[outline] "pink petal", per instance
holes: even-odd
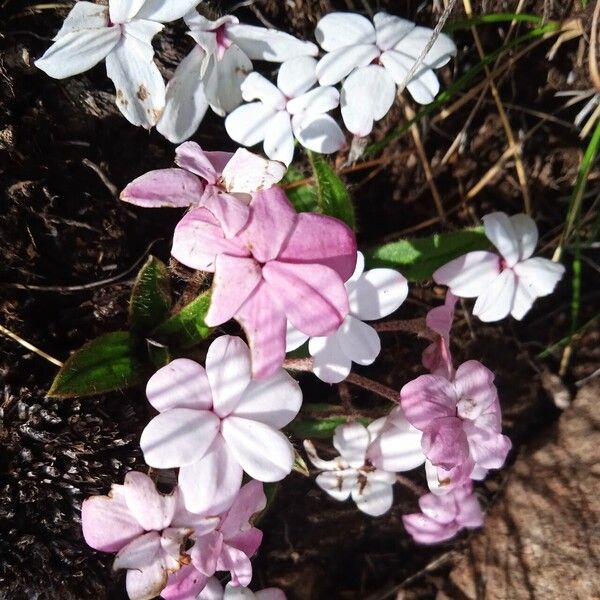
[[[466,422],[464,427],[466,433],[471,454],[477,465],[486,469],[497,469],[503,466],[511,446],[509,438],[495,431],[481,428],[470,422]]]
[[[170,525],[176,508],[178,491],[176,488],[171,495],[164,495],[158,492],[154,483],[146,474],[131,471],[125,476],[124,485],[125,496],[128,508],[143,528],[147,531],[161,531]]]
[[[459,512],[457,518],[457,522],[463,527],[474,528],[482,526],[483,524],[484,515],[476,495],[472,492],[458,502]]]
[[[208,577],[202,574],[192,565],[187,565],[169,576],[167,585],[160,593],[161,598],[165,600],[195,600],[198,595],[207,586]]]
[[[230,509],[224,517],[219,529],[226,540],[233,537],[243,530],[248,528],[251,517],[258,512],[264,509],[266,505],[266,497],[264,493],[263,484],[257,481],[248,481],[239,491]]]
[[[151,565],[156,562],[161,563],[160,553],[161,555],[160,533],[155,531],[151,531],[136,538],[120,550],[116,556],[113,566],[113,570],[124,569],[142,569]]]
[[[175,161],[178,166],[205,179],[207,183],[212,185],[216,184],[220,175],[220,170],[217,170],[209,157],[210,153],[205,153],[197,143],[193,142],[185,142],[176,148],[176,156]],[[219,160],[215,161],[221,163],[231,158],[232,154],[228,153],[219,153]]]
[[[434,272],[432,277],[436,283],[448,286],[454,295],[467,298],[480,296],[493,282],[501,272],[500,259],[496,254],[484,251],[474,251],[451,261]]]
[[[423,375],[406,384],[400,391],[400,400],[402,408],[406,417],[411,424],[421,430],[428,426],[435,419],[452,416],[455,414],[457,399],[455,390],[451,383],[442,377],[431,375]]]
[[[235,535],[227,539],[227,544],[230,546],[240,550],[249,557],[252,557],[258,550],[261,544],[263,537],[263,532],[253,526],[252,528],[241,531]]]
[[[262,278],[262,270],[260,265],[254,258],[231,256],[224,254],[217,256],[215,263],[215,275],[213,279],[211,293],[211,303],[204,322],[209,326],[216,326],[224,323],[233,317],[259,284]]]
[[[285,165],[279,162],[266,159],[250,152],[243,147],[236,151],[231,160],[223,170],[223,184],[226,190],[232,193],[242,193],[249,194],[261,190],[268,189],[277,183],[284,177],[286,170]]]
[[[178,224],[175,229],[171,254],[183,264],[191,268],[211,272],[215,271],[215,261],[217,256],[224,253],[233,256],[249,256],[248,250],[240,245],[236,240],[227,240],[217,219],[205,208],[197,208],[188,212]]]
[[[120,200],[139,206],[149,208],[156,208],[169,207],[173,208],[186,207],[198,204],[204,191],[204,187],[201,180],[193,174],[182,169],[172,168],[151,171],[137,178],[126,186],[120,195]]]
[[[444,417],[435,420],[423,431],[422,444],[423,451],[429,460],[435,465],[447,470],[466,463],[470,460],[469,444],[464,430],[462,421],[456,417]]]
[[[204,515],[217,515],[228,509],[234,500],[240,488],[242,481],[243,471],[236,458],[228,449],[222,436],[218,435],[205,455],[199,460],[190,465],[181,468],[179,472],[179,483],[187,510]]]
[[[216,568],[220,571],[230,571],[232,585],[237,586],[248,586],[252,579],[252,566],[249,558],[240,550],[224,543]]]
[[[297,214],[281,188],[275,186],[266,190],[259,191],[254,195],[250,205],[251,214],[246,227],[240,234],[239,239],[251,252],[258,262],[264,263],[276,258],[285,242],[288,238],[296,222]]]
[[[424,544],[436,544],[450,539],[458,533],[460,527],[455,523],[441,524],[421,513],[415,513],[402,516],[403,523],[406,530],[416,542]]]
[[[433,308],[427,313],[426,320],[427,327],[448,341],[454,317],[454,312],[458,297],[447,291],[444,305]]]
[[[284,313],[274,304],[264,282],[260,282],[248,299],[241,307],[235,317],[244,330],[251,350],[253,378],[263,379],[272,375],[283,363],[285,356],[286,318]]]
[[[202,410],[210,410],[212,406],[212,397],[209,382],[204,368],[196,362],[189,359],[181,358],[175,360],[158,370],[149,380],[146,389],[146,395],[151,405],[160,412],[164,412],[173,408],[184,408]]]
[[[451,523],[455,520],[458,513],[458,508],[454,491],[444,495],[428,494],[419,498],[419,506],[422,512],[428,517],[439,523],[446,524]]]
[[[209,210],[216,218],[222,226],[226,238],[230,239],[237,235],[246,224],[250,215],[250,210],[247,204],[241,200],[230,194],[225,193],[218,188],[212,185],[207,187],[201,201],[201,205]]]
[[[213,575],[217,568],[217,562],[223,546],[223,537],[220,532],[216,531],[209,534],[197,538],[189,553],[191,557],[193,566],[207,576]]]
[[[471,360],[460,365],[455,374],[454,385],[459,400],[457,406],[457,413],[460,418],[474,420],[488,408],[497,399],[497,391],[493,383],[495,377],[493,373],[478,361]]]
[[[273,302],[277,305],[294,327],[309,336],[325,336],[333,334],[338,329],[349,310],[347,293],[342,281],[334,270],[327,266],[316,264],[295,264],[277,261],[272,261],[263,267],[263,276],[268,285],[268,290]]]
[[[145,531],[135,518],[127,506],[125,496],[124,485],[113,485],[109,496],[93,496],[83,501],[81,511],[82,529],[86,543],[93,548],[105,552],[117,552]]]
[[[294,264],[311,263],[318,263],[333,268],[345,283],[353,274],[357,259],[356,239],[351,229],[339,220],[332,217],[310,213],[302,213],[297,216],[296,224],[289,238],[277,256],[277,260]]]

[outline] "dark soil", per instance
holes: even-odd
[[[91,337],[126,326],[127,303],[135,267],[149,252],[168,260],[169,239],[180,212],[135,210],[120,203],[113,192],[144,172],[172,163],[173,147],[158,134],[129,126],[113,106],[113,91],[102,66],[70,80],[54,81],[32,66],[62,22],[65,11],[28,9],[32,2],[0,0],[0,290],[1,324],[62,361]],[[137,443],[148,416],[142,390],[74,401],[49,400],[45,396],[56,367],[4,337],[0,341],[0,600],[117,599],[123,595],[122,579],[109,569],[112,558],[87,548],[80,533],[80,503],[89,494],[104,493],[131,468],[145,468]],[[264,523],[265,541],[255,562],[257,586],[279,585],[294,599],[381,598],[407,580],[404,598],[433,598],[450,561],[415,577],[425,566],[454,548],[460,554],[461,539],[433,548],[416,547],[403,532],[400,515],[415,508],[416,496],[398,486],[396,507],[382,519],[369,519],[350,505],[329,501],[310,480],[295,474],[284,482]],[[491,95],[487,94],[467,128],[459,152],[444,166],[441,159],[468,119],[474,100],[440,123],[423,122],[421,133],[449,221],[439,224],[435,206],[410,134],[391,144],[384,153],[403,156],[386,166],[356,171],[348,176],[357,207],[362,245],[408,233],[421,235],[471,225],[489,210],[523,211],[523,197],[510,161],[471,202],[464,194],[492,167],[506,148],[505,136]],[[479,359],[496,372],[507,429],[516,449],[551,425],[560,413],[552,399],[557,389],[572,391],[575,383],[594,372],[599,363],[598,331],[590,330],[577,339],[565,379],[550,385],[549,373],[558,373],[561,350],[541,361],[535,355],[570,332],[571,276],[569,272],[554,295],[539,302],[524,321],[485,326],[460,311],[456,326],[456,359]],[[533,208],[547,256],[556,247],[580,160],[583,145],[571,123],[578,108],[562,109],[565,100],[553,97],[556,90],[589,88],[577,40],[564,44],[550,63],[545,56],[551,42],[542,44],[514,65],[498,84],[514,131],[525,136],[544,114],[554,114],[526,140],[523,153]],[[259,16],[284,29],[308,37],[324,11],[352,6],[352,0],[259,0],[239,12],[240,19],[258,23]],[[387,334],[381,359],[368,375],[397,388],[420,372],[419,355],[424,343],[406,336]],[[597,249],[584,251],[581,324],[598,312]],[[424,2],[354,1],[357,9],[382,8],[431,26],[437,19]],[[158,56],[167,76],[191,44],[177,26],[160,38]],[[442,291],[425,284],[412,286],[411,297],[397,318],[421,316],[442,297]],[[472,38],[468,32],[457,35],[459,57],[441,76],[447,83],[478,61]],[[220,119],[208,116],[194,139],[207,149],[232,149]],[[575,16],[580,3],[529,2],[523,10],[555,18]],[[307,402],[339,402],[334,389],[312,382],[306,389]],[[484,47],[490,51],[502,45],[506,27],[480,27]],[[501,489],[507,469],[480,486],[483,499],[489,504]],[[351,389],[354,408],[386,409],[377,399]],[[405,117],[398,108],[379,125],[372,139],[379,139]],[[486,2],[475,10],[497,11],[514,10],[513,2]],[[221,13],[236,2],[207,3]],[[56,287],[87,286],[77,292]],[[577,83],[566,84],[572,70]]]

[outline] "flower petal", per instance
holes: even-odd
[[[241,86],[243,99],[247,102],[258,100],[265,105],[274,111],[285,109],[286,98],[280,89],[263,76],[256,72],[252,72],[246,78]]]
[[[205,323],[209,326],[216,326],[226,322],[234,316],[262,279],[260,264],[253,258],[246,258],[230,256],[222,254],[216,257],[215,275],[212,282],[210,306],[205,318]]]
[[[309,337],[293,327],[292,323],[287,322],[286,335],[286,352],[290,352],[297,349],[308,341]]]
[[[498,469],[503,466],[512,445],[508,437],[494,431],[477,427],[474,423],[467,421],[464,426],[468,441],[471,454],[477,465],[486,469]]]
[[[539,236],[537,226],[532,218],[525,214],[517,214],[509,217],[515,232],[516,236],[519,241],[519,260],[523,261],[531,257],[537,245]]]
[[[315,482],[320,488],[337,501],[344,501],[348,499],[353,489],[357,483],[357,472],[353,469],[349,469],[344,471],[325,471],[317,476]]]
[[[302,95],[314,86],[317,81],[316,70],[317,60],[309,56],[298,56],[284,62],[279,69],[277,80],[277,86],[285,96],[292,99]]]
[[[539,297],[551,294],[565,273],[565,267],[561,264],[539,257],[535,257],[526,260],[515,265],[514,271],[518,278],[519,282],[525,285]]]
[[[219,60],[214,59],[214,78],[215,84],[207,89],[207,97],[213,110],[220,116],[224,116],[238,107],[242,101],[241,85],[247,76],[252,70],[253,66],[250,60],[242,50],[233,44],[224,52],[223,57]]]
[[[394,101],[396,93],[396,86],[392,78],[382,66],[373,64],[354,70],[344,82],[341,95],[341,108],[342,116],[347,128],[356,136],[363,137],[371,133],[374,121],[382,119],[389,111]]]
[[[246,146],[253,146],[264,140],[267,132],[267,127],[273,117],[276,113],[273,108],[261,102],[254,102],[247,104],[243,104],[228,115],[225,121],[225,126],[227,133],[231,139]]]
[[[272,160],[276,160],[288,166],[292,163],[294,152],[294,138],[291,125],[291,119],[289,114],[285,111],[279,111],[269,120],[264,139],[264,153]]]
[[[65,19],[60,29],[54,38],[54,41],[67,34],[77,32],[93,29],[98,29],[110,26],[109,13],[108,7],[85,1],[77,1]]]
[[[236,24],[227,26],[227,36],[234,42],[253,60],[262,60],[274,62],[282,62],[293,57],[304,55],[315,56],[319,53],[316,45],[311,42],[300,40],[286,33],[272,29],[248,25]]]
[[[231,415],[222,422],[222,434],[226,441],[229,449],[247,474],[258,481],[271,482],[279,481],[291,472],[294,454],[292,446],[286,437],[280,432],[269,426],[259,422]]]
[[[111,22],[121,24],[135,17],[145,2],[147,0],[111,0],[109,4],[110,18]]]
[[[438,269],[433,274],[433,280],[440,285],[447,285],[454,295],[467,298],[476,297],[484,293],[500,274],[501,270],[499,257],[494,253],[483,251],[474,251],[451,261]]]
[[[447,470],[470,462],[469,447],[467,437],[463,429],[463,423],[461,419],[453,416],[438,418],[423,430],[422,447],[427,458],[435,465]]]
[[[175,21],[181,18],[195,8],[199,0],[170,0],[166,2],[163,0],[144,0],[143,5],[135,17],[141,19],[146,19],[163,23]]]
[[[321,86],[330,86],[338,83],[352,72],[355,68],[364,67],[370,64],[375,59],[379,57],[380,53],[379,49],[373,44],[359,44],[352,46],[342,47],[326,54],[318,63],[316,69],[316,73]]]
[[[296,225],[278,255],[276,260],[296,264],[305,264],[318,263],[329,267],[336,271],[343,281],[347,281],[351,276],[355,268],[357,259],[356,241],[353,231],[341,221],[332,217],[310,213],[302,213],[297,216]]]
[[[189,465],[198,460],[206,453],[213,441],[219,429],[220,420],[214,413],[203,410],[194,410],[186,408],[178,408],[161,413],[152,419],[142,433],[140,444],[146,463],[150,466],[163,469],[179,467]]]
[[[293,116],[292,125],[294,136],[302,146],[316,152],[323,154],[332,154],[343,148],[347,145],[345,134],[334,119],[328,115],[319,115],[302,114]]]
[[[235,196],[222,191],[217,186],[209,185],[206,189],[201,201],[201,205],[208,209],[217,219],[221,225],[226,238],[230,239],[236,236],[246,224],[249,218],[250,212],[247,203]]]
[[[202,410],[210,410],[212,406],[212,395],[205,369],[194,361],[184,358],[174,360],[157,371],[150,379],[147,384],[146,391],[147,398],[152,406],[161,413],[174,408],[182,408]]]
[[[389,315],[399,308],[405,300],[408,294],[408,283],[405,277],[393,269],[377,268],[364,272],[356,281],[347,284],[350,308],[352,314],[362,320],[373,320],[380,319]]]
[[[113,570],[124,569],[143,569],[157,563],[161,565],[160,555],[161,551],[160,538],[160,533],[156,531],[150,531],[138,537],[124,547],[117,553],[113,566]]]
[[[81,511],[82,530],[86,543],[93,548],[105,552],[117,552],[145,531],[141,526],[128,508],[125,497],[124,486],[113,484],[109,496],[92,496],[83,501]]]
[[[341,348],[336,334],[326,337],[312,337],[309,342],[309,351],[313,359],[313,371],[318,378],[327,383],[339,383],[347,377],[351,370],[352,361]]]
[[[121,38],[121,32],[117,26],[69,32],[62,35],[48,48],[42,57],[35,61],[35,65],[51,77],[61,79],[81,73],[90,69],[108,56],[119,42]]]
[[[317,264],[294,264],[277,261],[271,261],[263,266],[263,277],[268,285],[267,289],[273,301],[285,314],[289,320],[297,329],[310,336],[330,335],[336,331],[348,313],[348,300],[345,288],[337,273],[329,267]]]
[[[483,219],[486,237],[493,243],[505,260],[508,267],[512,267],[519,261],[520,253],[520,242],[512,222],[505,213],[497,212],[483,216]]]
[[[458,367],[453,381],[456,392],[459,399],[457,406],[457,414],[460,418],[474,420],[478,417],[495,402],[497,395],[497,391],[493,383],[495,377],[493,373],[478,361],[473,360],[469,360]]]
[[[521,320],[529,311],[537,298],[537,295],[532,287],[527,285],[527,281],[517,278],[515,293],[512,306],[510,313],[516,320]]]
[[[214,531],[204,536],[198,537],[190,550],[191,561],[195,568],[205,575],[212,576],[217,569],[217,562],[223,546],[223,537],[220,532]]]
[[[187,600],[196,599],[200,593],[204,591],[207,587],[209,578],[205,575],[201,573],[192,565],[185,565],[179,570],[169,575],[167,586],[160,592],[161,598],[165,600]]]
[[[505,269],[478,298],[473,308],[473,314],[479,318],[482,322],[491,322],[500,320],[506,317],[511,311],[514,301],[516,290],[516,284],[517,280],[513,269]]]
[[[388,50],[396,45],[402,39],[415,28],[415,23],[384,12],[380,12],[375,14],[373,19],[376,31],[377,45],[381,50]]]
[[[447,524],[441,524],[421,513],[411,513],[413,514],[403,515],[402,519],[405,529],[416,542],[423,544],[436,544],[450,539],[456,535],[459,530],[459,526],[454,522]]]
[[[270,188],[284,177],[286,169],[282,163],[265,159],[240,147],[222,171],[222,180],[224,188],[231,193],[252,193]]]
[[[400,400],[402,408],[407,419],[413,426],[422,431],[435,419],[454,416],[458,399],[453,385],[445,378],[434,375],[423,375],[404,385],[400,392]]]
[[[223,600],[223,588],[219,580],[215,577],[210,577],[204,589],[200,593],[198,597],[194,600]]]
[[[354,362],[363,366],[369,365],[373,363],[381,351],[381,343],[378,333],[369,325],[356,318],[351,315],[347,315],[336,335],[339,343],[345,354]]]
[[[209,449],[201,459],[187,466],[182,467],[179,472],[179,485],[181,489],[186,509],[193,513],[208,515],[215,515],[229,509],[237,494],[241,485],[243,473],[241,466],[229,450],[222,436],[218,434]]]
[[[396,44],[395,49],[415,59],[417,59],[428,44],[433,34],[433,30],[423,27],[417,26],[412,30]],[[433,45],[422,62],[429,67],[433,68],[437,68],[446,64],[452,56],[456,55],[457,49],[452,39],[444,33],[438,35]]]
[[[370,442],[370,434],[366,427],[360,423],[347,423],[336,427],[332,441],[333,445],[347,464],[354,468],[361,468],[365,463],[366,452]]]
[[[321,86],[295,97],[288,101],[286,109],[291,115],[320,115],[333,109],[339,105],[339,93],[333,86]]]
[[[240,490],[227,514],[224,518],[219,528],[223,535],[225,540],[228,540],[240,532],[248,529],[248,525],[253,515],[263,510],[266,506],[267,500],[264,492],[264,488],[263,484],[257,481],[249,481]]]
[[[432,103],[439,91],[440,87],[437,77],[432,70],[425,67],[420,67],[411,78],[408,82],[406,86],[413,99],[420,104],[427,104]],[[399,85],[403,84],[407,76],[411,70],[415,61],[414,59],[394,50],[388,50],[381,55],[380,60],[394,81]]]
[[[231,576],[231,584],[236,587],[241,586],[248,586],[252,579],[252,566],[249,557],[242,551],[234,547],[224,543],[217,565],[218,571],[229,571]]]
[[[131,471],[125,476],[124,485],[124,490],[127,506],[138,522],[147,531],[161,531],[170,525],[174,515],[178,499],[177,498],[178,490],[176,489],[172,494],[164,495],[158,492],[154,483],[151,478],[140,472]]]
[[[393,488],[392,484],[386,481],[380,481],[367,474],[367,483],[364,485],[359,484],[354,487],[352,491],[352,497],[357,506],[357,508],[366,514],[376,517],[384,514],[389,511],[393,503]]]
[[[358,44],[374,44],[376,40],[375,29],[371,22],[364,16],[354,13],[332,12],[320,19],[315,30],[315,36],[320,46],[326,51],[330,51],[347,46],[354,46]]]

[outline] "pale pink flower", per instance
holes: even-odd
[[[114,484],[108,496],[93,496],[83,501],[82,508],[82,527],[85,540],[92,548],[105,552],[117,552],[113,569],[127,569],[126,584],[127,592],[131,600],[150,600],[158,595],[167,583],[169,575],[178,571],[189,558],[185,551],[185,543],[194,532],[204,535],[214,529],[219,524],[219,519],[196,515],[190,520],[189,515],[183,508],[178,487],[169,495],[160,494],[149,477],[139,472],[128,472],[123,485]]]
[[[401,518],[407,531],[416,542],[424,544],[436,544],[447,540],[453,537],[463,528],[477,528],[483,524],[483,514],[477,498],[473,492],[473,486],[469,481],[463,485],[455,488],[447,494],[442,496],[431,494],[427,494],[419,499],[419,505],[422,512],[405,515]]]
[[[146,391],[149,402],[160,413],[151,420],[142,433],[140,443],[146,462],[152,467],[162,469],[179,467],[179,483],[187,509],[195,513],[218,514],[229,507],[240,488],[243,472],[260,481],[272,482],[282,480],[292,469],[294,452],[291,444],[279,430],[295,417],[301,407],[302,393],[297,382],[283,369],[277,369],[268,379],[252,380],[249,347],[239,337],[221,336],[212,342],[206,355],[206,369],[194,361],[184,358],[175,360],[155,373],[148,382]]]
[[[430,484],[433,493],[444,493],[471,477],[480,478],[489,469],[497,469],[503,465],[511,445],[510,440],[501,433],[500,407],[493,373],[477,361],[467,361],[458,368],[452,381],[441,375],[423,375],[405,385],[400,392],[400,402],[408,421],[423,433],[422,446],[424,454],[435,469],[433,474],[440,485]],[[431,466],[428,474],[430,479],[432,474]]]
[[[422,363],[432,374],[443,376],[451,380],[454,374],[454,370],[450,348],[450,341],[449,337],[454,317],[454,309],[458,298],[448,291],[446,296],[444,305],[433,308],[427,313],[426,320],[426,325],[435,335],[434,341],[423,351],[422,358]]]
[[[565,272],[565,266],[540,257],[531,258],[538,241],[538,230],[534,221],[526,214],[519,214],[508,217],[505,213],[497,212],[483,217],[486,236],[494,244],[501,256],[491,252],[483,251],[471,252],[452,261],[434,272],[433,277],[438,284],[447,285],[455,296],[467,298],[477,297],[472,313],[485,322],[497,321],[511,314],[516,320],[521,320],[530,309],[537,298],[551,294]]]
[[[353,274],[356,261],[356,242],[352,230],[338,219],[313,213],[297,213],[281,189],[275,186],[255,193],[249,205],[249,216],[242,228],[236,217],[227,211],[216,214],[203,207],[192,209],[175,228],[172,255],[188,267],[214,273],[211,304],[205,319],[207,326],[219,326],[234,317],[243,327],[252,350],[252,367],[255,378],[264,378],[274,373],[282,364],[285,357],[286,321],[308,336],[324,336],[335,332],[349,312],[348,296],[343,283]]]

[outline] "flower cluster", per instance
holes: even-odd
[[[345,127],[356,136],[363,137],[370,133],[374,123],[386,116],[394,101],[398,85],[406,89],[417,103],[427,104],[433,101],[440,87],[433,70],[446,64],[457,50],[449,36],[441,33],[433,40],[433,31],[384,12],[376,13],[372,22],[359,14],[334,12],[326,15],[317,23],[315,37],[324,54],[319,58],[319,47],[310,41],[303,41],[281,31],[239,23],[236,17],[227,15],[213,21],[194,10],[200,0],[171,0],[167,3],[154,0],[109,0],[109,7],[78,1],[65,20],[52,45],[35,64],[53,78],[63,78],[82,73],[105,59],[108,78],[115,84],[117,104],[123,114],[132,124],[149,128],[154,127],[171,142],[179,143],[194,135],[209,108],[218,115],[226,118],[226,130],[233,140],[248,147],[262,142],[267,157],[289,165],[294,157],[294,140],[314,151],[327,154],[335,152],[346,146],[346,136],[330,112],[339,107]],[[154,59],[152,39],[167,23],[183,18],[196,45],[183,59],[166,85]],[[281,63],[275,85],[253,69],[253,60]],[[341,91],[333,87],[341,83]]]

